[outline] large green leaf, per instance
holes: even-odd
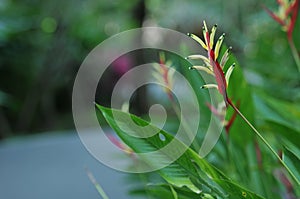
[[[193,198],[204,199],[213,199],[213,197],[208,194],[197,194],[192,192],[188,189],[184,187],[181,188],[177,187],[172,187],[171,185],[167,184],[148,184],[145,191],[147,191],[147,193],[152,193],[150,194],[156,197],[154,198],[159,198],[163,199],[168,198],[175,198],[173,193],[175,192],[177,195],[178,199],[189,199]]]
[[[256,92],[255,98],[255,103],[258,114],[259,119],[264,120],[272,121],[288,127],[295,130],[296,131],[300,132],[300,125],[299,121],[300,115],[300,105],[297,103],[293,103],[276,99],[270,96],[260,92]]]
[[[283,156],[283,160],[289,167],[293,172],[298,180],[299,182],[300,180],[300,166],[299,168],[300,162],[300,158],[299,149],[297,149],[298,151],[296,152],[292,151],[289,147],[285,146],[284,145]]]
[[[295,129],[290,126],[286,126],[286,125],[280,122],[277,122],[272,119],[265,119],[265,120],[260,122],[263,123],[260,125],[262,130],[267,134],[271,134],[268,136],[271,137],[278,138],[281,143],[284,140],[288,140],[295,145],[298,145],[300,141],[300,131],[295,130]]]
[[[98,107],[109,124],[116,132],[121,139],[130,147],[135,151],[137,156],[141,153],[156,151],[160,150],[168,145],[172,141],[174,141],[178,149],[186,149],[182,155],[168,166],[159,170],[159,174],[169,183],[176,187],[188,187],[192,192],[201,194],[200,192],[205,191],[223,198],[262,198],[233,182],[220,171],[213,166],[204,159],[203,159],[196,153],[170,134],[164,131],[159,129],[159,133],[147,138],[139,138],[131,136],[122,130],[124,126],[131,131],[135,131],[137,130],[130,125],[126,126],[127,123],[121,118],[128,118],[128,116],[137,124],[141,126],[147,126],[154,131],[157,132],[158,128],[148,122],[128,113],[123,112],[116,110],[107,108],[97,105]],[[144,161],[151,166],[156,165],[158,162],[163,161],[167,158],[173,158],[169,156],[174,155],[174,151],[166,151],[159,155],[155,156],[155,159],[143,155],[143,161]],[[117,114],[120,121],[115,121],[114,114]],[[134,133],[144,135],[145,132],[136,132]],[[121,129],[118,123],[124,125]],[[163,135],[164,139],[160,139]]]

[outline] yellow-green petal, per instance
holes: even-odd
[[[215,84],[207,84],[200,87],[203,89],[210,89],[211,88],[218,89],[218,86]]]
[[[161,65],[157,63],[153,63],[153,66],[155,70],[159,73],[161,72]]]
[[[203,21],[203,26],[204,24],[203,29],[203,34],[205,41],[206,45],[209,45],[207,39],[206,34],[208,31],[208,29],[205,21]]]
[[[228,69],[225,75],[225,79],[227,83],[227,87],[228,86],[230,78],[231,75],[235,66],[235,63],[233,63]]]
[[[223,33],[219,38],[216,44],[214,52],[215,52],[215,60],[218,58],[220,49],[224,39],[225,35],[225,33]]]
[[[209,59],[206,57],[202,55],[191,55],[185,58],[188,59],[195,60],[199,59],[209,63]]]
[[[196,41],[206,50],[207,50],[207,47],[205,43],[197,36],[193,34],[189,33],[188,32],[188,36],[189,36]]]
[[[221,62],[220,60],[220,64],[222,68],[222,70],[228,60],[230,54],[232,49],[232,47],[229,47],[225,52],[222,57]]]
[[[210,36],[210,45],[209,43],[210,48],[212,48],[214,43],[214,39],[217,28],[217,27],[216,23],[212,28]]]
[[[190,68],[203,71],[209,74],[214,76],[213,70],[212,72],[208,67],[202,66],[193,66]]]

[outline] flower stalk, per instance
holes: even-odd
[[[300,59],[298,51],[295,46],[294,41],[292,39],[288,39],[288,42],[293,56],[297,66],[298,70],[299,74],[300,72]]]
[[[248,125],[255,133],[260,139],[269,149],[278,160],[285,168],[298,185],[300,185],[300,183],[299,181],[294,174],[276,152],[272,147],[267,141],[259,132],[248,120],[239,110],[231,101],[232,100],[229,100],[229,104],[237,113]]]

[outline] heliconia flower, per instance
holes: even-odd
[[[215,24],[212,29],[210,33],[209,32],[204,20],[203,32],[204,40],[200,39],[200,38],[193,34],[187,34],[192,38],[200,44],[207,52],[207,57],[200,55],[192,55],[187,57],[187,59],[199,59],[204,62],[204,66],[194,66],[190,69],[196,69],[204,71],[214,76],[217,84],[210,84],[202,86],[205,88],[217,88],[221,95],[222,95],[226,105],[226,108],[230,106],[234,109],[237,114],[242,118],[258,137],[268,148],[272,153],[280,162],[285,168],[292,178],[293,178],[299,187],[300,182],[292,171],[286,163],[280,158],[276,152],[268,142],[261,134],[251,123],[241,112],[234,104],[228,96],[227,93],[227,88],[229,81],[230,76],[232,73],[234,66],[234,64],[231,65],[224,75],[223,69],[228,59],[230,52],[230,48],[224,53],[222,57],[220,63],[218,59],[221,46],[224,39],[224,34],[220,37],[214,47],[214,39],[217,27]],[[294,17],[296,16],[294,7],[298,8],[298,4],[299,0],[295,0],[292,2],[296,1],[295,5],[291,8],[293,11],[293,15],[291,21],[295,21]],[[298,53],[293,45],[292,51],[294,55]],[[299,72],[300,70],[300,59],[296,61],[299,62]],[[286,1],[282,0],[279,0],[280,3]],[[288,14],[291,11],[287,10]],[[291,29],[289,26],[289,32]],[[298,57],[298,55],[294,57]]]
[[[225,65],[229,58],[232,49],[230,46],[223,55],[221,59],[218,60],[221,48],[225,35],[226,34],[222,34],[217,41],[214,46],[214,39],[217,28],[217,24],[213,26],[210,33],[209,32],[205,21],[203,21],[204,26],[203,27],[203,31],[204,41],[197,36],[193,34],[188,33],[188,37],[189,36],[200,44],[207,52],[207,57],[200,55],[191,55],[186,58],[189,59],[199,59],[203,61],[205,65],[197,66],[192,66],[191,69],[201,70],[209,74],[214,76],[217,84],[207,84],[202,86],[202,88],[217,88],[223,97],[226,103],[226,107],[230,100],[227,95],[227,89],[230,77],[233,71],[235,64],[233,63],[228,69],[225,75],[223,71]]]
[[[226,112],[226,106],[224,102],[222,101],[223,102],[219,103],[217,107],[216,107],[211,104],[207,102],[206,104],[207,106],[210,110],[220,121],[223,127],[224,125],[226,132],[227,136],[229,133],[229,131],[227,131],[226,126],[228,122],[228,120],[227,122],[225,118]]]
[[[218,117],[224,125],[228,122],[226,120],[225,122],[226,106],[223,102],[219,103],[217,107],[216,107],[211,104],[207,102],[206,104],[207,106],[214,115]]]
[[[234,112],[231,116],[229,120],[227,120],[225,119],[226,111],[226,105],[222,102],[220,103],[219,103],[217,108],[212,105],[209,103],[206,104],[213,114],[217,116],[219,118],[223,125],[227,134],[229,134],[231,128],[236,118],[237,112]],[[239,100],[237,103],[237,107],[239,107]]]
[[[173,88],[173,78],[175,70],[170,70],[172,65],[171,61],[168,61],[166,62],[164,53],[160,51],[159,56],[159,63],[155,63],[154,66],[155,70],[153,73],[154,78],[160,83],[166,86],[165,91],[170,99],[173,100],[173,96],[171,90],[172,86]],[[171,89],[167,89],[168,88],[169,88]]]
[[[283,31],[285,31],[286,32],[289,39],[293,38],[292,37],[292,34],[295,24],[298,12],[299,4],[299,0],[277,0],[277,2],[279,6],[279,8],[277,12],[273,12],[266,7],[264,5],[264,8],[270,16],[282,26]]]
[[[134,151],[126,145],[120,140],[115,136],[113,135],[108,135],[108,139],[115,145],[122,150],[127,154],[131,155],[131,157],[134,153]]]

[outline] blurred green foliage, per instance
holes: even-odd
[[[2,136],[22,132],[26,133],[61,128],[72,128],[70,100],[73,81],[77,70],[84,58],[91,49],[108,37],[119,32],[144,25],[155,25],[178,30],[182,32],[200,32],[202,20],[222,25],[223,31],[227,33],[226,42],[231,44],[246,74],[247,79],[253,86],[261,88],[270,94],[289,101],[294,100],[299,101],[299,81],[287,43],[279,27],[265,12],[262,8],[262,4],[275,8],[275,2],[250,1],[240,1],[236,0],[228,1],[163,1],[157,0],[135,1],[125,1],[119,0],[111,2],[103,1],[82,1],[78,0],[66,1],[48,1],[26,0],[22,1],[10,0],[2,0],[0,4],[1,15],[0,22],[0,70],[1,96],[6,96],[1,98],[0,120],[2,124],[0,130]],[[299,37],[295,37],[296,44],[300,44]],[[294,35],[299,34],[299,28],[296,28]],[[283,83],[290,89],[285,89]]]
[[[72,128],[71,109],[70,102],[73,80],[81,63],[90,50],[102,41],[114,34],[136,27],[155,25],[178,30],[184,33],[189,32],[200,33],[202,20],[206,20],[209,24],[218,23],[227,35],[226,42],[232,45],[249,83],[255,87],[271,95],[284,100],[299,102],[299,78],[283,32],[279,27],[266,13],[262,8],[263,4],[271,8],[277,9],[275,1],[263,1],[253,0],[241,1],[237,0],[227,1],[182,1],[140,0],[126,1],[118,0],[110,2],[106,1],[78,0],[67,1],[3,0],[0,3],[0,89],[1,93],[0,108],[0,133],[3,137],[16,134],[66,128]],[[295,29],[294,37],[297,47],[300,43],[299,38],[299,19]]]
[[[22,1],[12,0],[1,0],[0,5],[0,92],[0,136],[5,137],[11,135],[67,128],[72,128],[71,103],[72,84],[78,68],[85,57],[95,46],[108,37],[122,31],[140,26],[141,20],[138,14],[141,2],[135,1],[114,1],[110,3],[103,1],[82,1],[78,0],[70,1],[48,1],[26,0]]]

